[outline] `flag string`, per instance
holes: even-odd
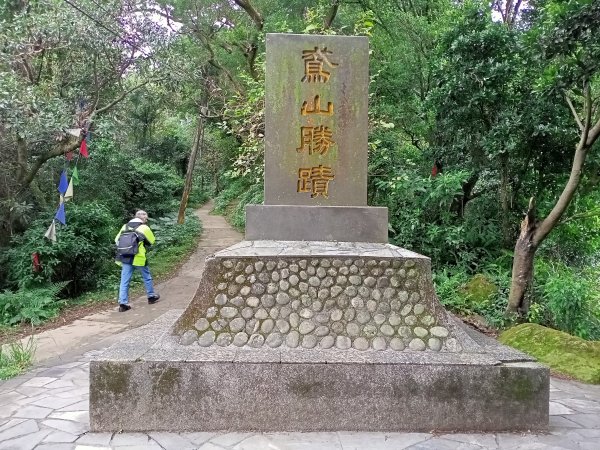
[[[74,185],[79,185],[79,178],[78,167],[81,157],[89,158],[89,153],[87,148],[89,131],[89,126],[79,129],[78,137],[83,133],[83,138],[79,145],[79,151],[72,162],[73,158],[72,151],[65,151],[64,156],[63,167],[59,181],[58,190],[60,195],[58,209],[48,229],[44,235],[44,237],[50,240],[54,243],[57,242],[56,227],[56,221],[66,226],[66,216],[65,203],[73,199],[74,193]],[[73,165],[73,169],[69,179],[69,170]],[[74,135],[73,130],[67,130],[70,134]]]

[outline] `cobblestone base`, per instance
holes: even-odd
[[[431,276],[430,259],[388,244],[366,244],[281,241],[245,241],[216,254],[208,260],[205,274],[196,296],[177,324],[176,329],[182,345],[251,347],[340,349],[411,351],[458,352],[469,346],[469,339],[455,327],[435,296]]]

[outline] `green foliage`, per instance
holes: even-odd
[[[151,256],[166,250],[170,247],[180,245],[186,242],[193,241],[195,237],[201,233],[202,227],[201,223],[197,217],[192,213],[188,213],[183,224],[177,224],[177,213],[175,212],[164,216],[152,219],[150,225],[156,237],[156,244],[152,246],[149,255]]]
[[[174,209],[178,204],[176,197],[180,196],[183,184],[181,179],[174,172],[174,171],[166,166],[148,161],[138,159],[131,162],[133,170],[128,173],[127,183],[128,187],[127,195],[124,199],[127,210],[132,211],[136,209],[142,209],[147,210],[150,215],[162,215]]]
[[[466,172],[443,174],[433,178],[420,176],[416,170],[405,170],[392,179],[377,179],[374,183],[377,189],[376,203],[389,207],[390,240],[397,245],[426,254],[432,258],[435,266],[463,264],[474,264],[496,246],[498,240],[497,229],[491,225],[483,226],[475,221],[467,222],[452,211],[456,196],[462,192],[462,184],[465,180]]]
[[[522,324],[507,330],[500,335],[500,342],[532,355],[541,362],[549,366],[552,370],[575,378],[581,381],[589,383],[600,384],[600,342],[590,342],[570,335],[566,333],[548,328],[535,324]]]
[[[5,380],[18,375],[24,372],[32,365],[34,356],[36,349],[35,342],[31,336],[25,345],[20,341],[0,346],[0,380]]]
[[[202,230],[202,224],[196,215],[191,212],[187,212],[183,225],[176,222],[177,214],[173,213],[161,218],[152,221],[151,227],[155,232],[157,240],[156,244],[152,246],[148,256],[152,272],[154,276],[159,277],[172,273],[174,268],[179,266],[190,253],[196,249],[197,242]],[[115,286],[118,286],[118,280],[116,280]]]
[[[550,326],[588,340],[600,340],[600,294],[597,287],[598,273],[597,269],[584,270],[573,268],[559,262],[539,258],[536,265],[536,272],[535,301],[538,307],[534,309],[534,321]]]
[[[233,179],[230,183],[214,200],[214,208],[213,212],[217,214],[225,214],[233,201],[234,203],[243,193],[247,191],[248,186],[246,180],[242,178]]]
[[[90,161],[82,164],[79,171],[81,182],[77,189],[78,195],[82,200],[101,201],[108,206],[112,215],[120,219],[125,219],[129,217],[139,209],[145,209],[151,216],[159,216],[171,211],[177,207],[183,184],[183,179],[177,175],[173,168],[141,157],[131,156],[124,152],[120,151],[115,143],[104,140],[94,141],[94,152],[91,156]]]
[[[467,274],[463,271],[450,272],[447,268],[434,273],[433,279],[436,292],[442,304],[457,314],[466,315],[474,314],[474,308],[469,304],[465,295],[461,293],[461,289],[467,282],[469,278]]]
[[[471,275],[469,270],[459,266],[444,269],[434,272],[434,284],[441,303],[452,311],[462,316],[479,315],[484,318],[489,325],[501,329],[510,324],[504,313],[506,307],[510,283],[509,260],[505,258],[500,258],[495,261],[488,261],[477,269],[481,272]]]
[[[188,200],[188,208],[192,208],[199,207],[206,203],[211,197],[210,193],[202,186],[198,186],[197,178],[193,186],[190,194]]]
[[[24,323],[29,323],[34,326],[57,316],[60,309],[64,306],[65,302],[57,299],[58,294],[68,283],[64,282],[33,288],[22,288],[15,292],[6,291],[0,294],[0,324],[5,325],[14,325]]]
[[[492,296],[496,295],[499,289],[491,282],[489,278],[482,274],[475,274],[462,288],[462,292],[467,300],[472,304],[479,308],[485,307],[489,302]]]
[[[239,201],[235,207],[233,208],[228,217],[231,224],[239,230],[243,230],[245,227],[245,206],[251,204],[262,204],[264,199],[263,188],[261,184],[255,184],[249,188],[246,192],[239,197]]]
[[[102,204],[70,202],[66,205],[68,226],[57,225],[57,242],[53,243],[43,237],[52,216],[48,214],[32,223],[31,227],[24,233],[15,237],[7,253],[9,279],[13,285],[23,288],[49,283],[70,282],[62,294],[73,297],[96,287],[98,280],[106,273],[107,267],[113,256],[113,240],[120,224],[111,215],[107,207]],[[42,268],[41,272],[33,272],[31,258],[32,252],[39,252]]]

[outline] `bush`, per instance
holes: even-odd
[[[70,282],[63,292],[65,296],[73,297],[96,287],[98,281],[107,271],[108,263],[113,261],[113,239],[120,224],[114,219],[105,205],[97,203],[81,204],[71,202],[66,205],[67,215],[67,226],[57,225],[57,242],[53,243],[43,237],[53,216],[47,213],[44,218],[36,220],[25,233],[13,239],[11,247],[7,252],[7,259],[9,266],[9,279],[14,287],[27,288],[51,283]],[[31,255],[34,251],[39,253],[43,269],[39,272],[32,271]]]
[[[441,303],[455,313],[466,316],[476,314],[481,316],[486,320],[487,324],[496,328],[503,328],[510,323],[504,313],[506,308],[510,283],[510,272],[502,258],[492,262],[487,262],[480,267],[481,272],[471,276],[466,269],[460,266],[450,269],[446,268],[434,273],[434,283]]]
[[[152,216],[160,216],[169,212],[178,207],[179,202],[178,200],[182,193],[183,181],[173,170],[166,166],[151,162],[138,159],[132,161],[132,171],[127,174],[127,191],[122,193],[124,194],[123,203],[127,211],[134,212],[138,209],[144,209]]]
[[[550,261],[539,258],[536,264],[536,281],[534,303],[532,307],[533,312],[538,314],[536,322],[550,326],[588,340],[600,340],[600,317],[598,313],[599,295],[597,285],[598,274],[575,269],[556,261]]]
[[[204,204],[209,200],[211,196],[209,192],[201,186],[199,186],[199,182],[198,178],[196,178],[189,197],[188,202],[188,208],[195,208],[200,206]]]
[[[183,224],[177,224],[177,213],[172,213],[165,216],[153,219],[149,225],[152,229],[156,238],[156,244],[152,246],[149,253],[149,257],[157,253],[167,251],[169,248],[193,241],[195,237],[199,235],[202,229],[200,220],[194,214],[190,213],[186,214],[186,219]]]
[[[227,187],[222,191],[219,194],[214,200],[214,208],[213,212],[217,214],[226,214],[230,204],[240,198],[240,197],[250,186],[247,180],[243,178],[238,178],[231,181]]]
[[[29,323],[34,326],[38,325],[47,320],[56,317],[64,302],[57,299],[58,293],[64,288],[67,283],[59,283],[37,288],[22,288],[16,292],[5,291],[4,293],[0,293],[0,323],[9,326],[22,323]]]

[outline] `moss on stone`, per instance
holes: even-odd
[[[500,336],[500,342],[532,355],[555,371],[567,375],[584,382],[596,384],[600,384],[600,341],[587,341],[560,331],[548,328],[535,324],[521,324],[503,332]]]

